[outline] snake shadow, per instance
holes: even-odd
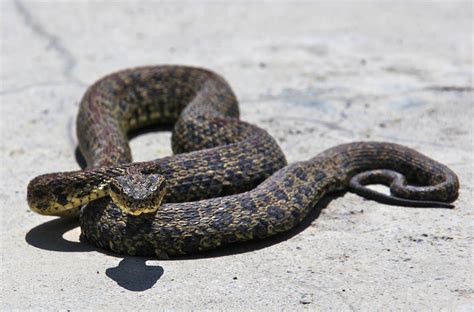
[[[81,236],[79,242],[71,241],[64,238],[64,234],[80,226],[78,219],[70,218],[58,218],[39,225],[30,230],[25,237],[26,242],[30,245],[37,248],[51,251],[62,252],[91,252],[96,251],[113,257],[122,258],[116,267],[111,267],[106,269],[105,273],[107,277],[113,280],[121,287],[130,291],[144,291],[151,288],[160,279],[164,272],[163,266],[155,265],[150,265],[146,263],[151,258],[143,257],[135,257],[119,255],[99,248],[87,242]]]
[[[155,258],[149,257],[134,257],[117,254],[107,250],[101,249],[91,244],[81,235],[79,242],[69,241],[63,235],[79,226],[79,220],[69,218],[58,218],[46,222],[35,227],[28,232],[25,237],[26,242],[33,247],[45,250],[60,252],[98,252],[121,259],[118,265],[114,267],[107,268],[105,272],[107,277],[115,281],[117,285],[127,290],[136,292],[143,291],[152,288],[164,273],[163,267],[159,265],[153,265],[147,264],[147,260],[156,260]],[[322,210],[326,208],[330,202],[342,194],[332,194],[324,197],[308,214],[299,225],[286,232],[261,240],[238,243],[225,246],[210,251],[206,251],[186,256],[175,257],[168,260],[159,260],[162,261],[171,261],[188,260],[220,257],[257,251],[280,243],[289,239],[305,230],[312,222],[318,218]]]

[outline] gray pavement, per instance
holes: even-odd
[[[473,310],[473,107],[472,4],[466,1],[438,2],[242,2],[231,4],[216,2],[169,2],[1,1],[1,143],[0,209],[1,225],[1,309],[129,310],[136,309],[197,310],[426,310],[430,309]],[[350,194],[324,201],[299,229],[273,239],[229,248],[188,259],[162,261],[113,255],[79,242],[78,223],[42,216],[29,211],[25,198],[27,181],[42,173],[78,169],[74,153],[77,144],[74,127],[78,103],[87,86],[105,74],[127,67],[168,63],[204,66],[225,76],[241,101],[242,119],[266,128],[280,143],[289,161],[305,160],[336,144],[359,140],[383,140],[408,145],[450,166],[460,176],[461,192],[454,210],[401,208],[382,205]],[[147,160],[171,154],[168,133],[150,133],[131,141],[135,160]]]

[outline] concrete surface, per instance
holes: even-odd
[[[1,309],[81,309],[252,310],[379,310],[473,309],[473,208],[473,113],[472,4],[468,2],[319,2],[235,3],[230,5],[218,2],[192,3],[125,2],[1,1],[1,9],[1,288]],[[79,241],[78,223],[40,216],[29,211],[25,199],[27,182],[38,174],[79,168],[74,157],[75,144],[74,121],[79,101],[86,87],[107,73],[131,66],[166,63],[197,65],[213,69],[226,77],[241,100],[242,119],[262,126],[278,139],[290,161],[304,160],[333,145],[356,140],[385,140],[408,145],[452,167],[459,175],[462,187],[455,210],[411,209],[386,206],[349,194],[321,203],[301,228],[275,239],[230,248],[188,259],[161,261],[108,254]],[[146,160],[170,154],[169,134],[151,133],[134,139],[132,145],[136,160]]]

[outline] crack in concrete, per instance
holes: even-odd
[[[474,91],[474,87],[468,86],[431,86],[426,88],[426,89],[431,91],[448,92],[472,92]]]
[[[48,42],[48,47],[55,51],[62,60],[64,64],[63,65],[62,74],[67,80],[72,82],[80,86],[88,86],[73,74],[73,70],[76,65],[76,61],[74,57],[70,51],[65,47],[59,37],[47,31],[39,21],[33,17],[33,16],[24,4],[23,4],[18,0],[14,0],[13,2],[19,14],[23,19],[24,25],[30,29],[34,34]],[[18,90],[22,88],[16,88]],[[4,93],[9,91],[3,91]]]

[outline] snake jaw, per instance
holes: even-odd
[[[115,204],[123,211],[129,214],[135,215],[139,215],[143,213],[152,213],[156,211],[161,204],[163,198],[166,193],[166,182],[164,176],[157,174],[130,173],[130,174],[116,177],[111,180],[109,186],[109,194]]]

